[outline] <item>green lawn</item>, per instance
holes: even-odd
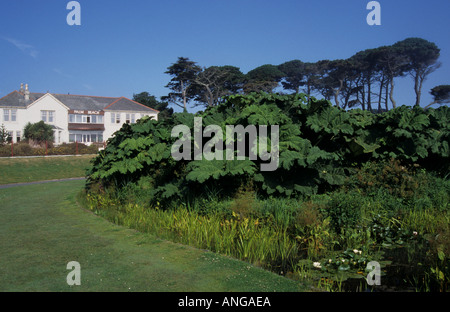
[[[0,185],[5,184],[36,181],[68,178],[77,177],[84,177],[86,169],[90,166],[90,160],[94,157],[91,155],[84,155],[82,156],[43,157],[23,158],[0,158]]]
[[[180,291],[222,291],[226,292],[269,291],[302,291],[300,284],[240,261],[220,256],[213,253],[163,241],[152,236],[114,225],[80,208],[76,203],[76,196],[83,185],[83,181],[67,181],[16,187],[0,190],[0,291],[161,291],[165,292]],[[70,271],[66,267],[69,261],[78,261],[81,267],[81,286],[69,286],[65,280]]]

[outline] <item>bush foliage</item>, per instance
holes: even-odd
[[[104,186],[123,186],[130,182],[138,182],[143,176],[151,179],[151,197],[163,202],[176,200],[180,198],[203,196],[206,189],[215,189],[228,196],[234,194],[242,185],[252,185],[254,191],[260,196],[298,197],[330,191],[342,186],[348,173],[366,162],[396,159],[404,166],[416,164],[443,176],[449,174],[450,152],[449,146],[450,120],[450,110],[447,106],[426,110],[419,107],[400,107],[384,113],[376,114],[358,109],[347,111],[332,106],[328,101],[312,99],[309,105],[304,94],[285,95],[261,93],[254,93],[247,95],[235,95],[228,97],[225,103],[196,114],[176,113],[170,120],[158,121],[143,118],[133,125],[125,124],[108,143],[107,147],[93,162],[93,167],[88,173],[89,183],[99,183]],[[203,128],[209,125],[219,125],[225,134],[225,125],[279,125],[279,168],[275,171],[259,171],[262,159],[231,160],[174,160],[171,155],[171,147],[177,139],[170,135],[175,125],[187,125],[191,130],[191,142],[194,141],[194,117],[202,117]]]
[[[0,146],[0,157],[9,157],[13,154],[15,156],[35,156],[58,155],[64,155],[87,154],[96,154],[98,150],[98,147],[94,145],[89,146],[79,143],[77,148],[76,143],[65,143],[57,146],[53,146],[53,144],[49,143],[47,148],[43,147],[32,147],[27,141],[21,141],[23,142],[15,143],[11,148],[11,144]]]

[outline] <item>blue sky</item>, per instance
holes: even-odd
[[[362,50],[391,44],[409,37],[419,37],[434,42],[441,50],[442,67],[430,76],[423,86],[422,104],[431,102],[430,89],[438,84],[450,84],[450,42],[448,32],[450,28],[450,0],[381,0],[381,26],[369,26],[366,22],[368,0],[276,0],[171,0],[159,1],[137,0],[79,0],[81,7],[81,26],[69,26],[66,21],[67,13],[67,0],[9,0],[2,1],[0,13],[0,97],[18,89],[21,83],[28,83],[32,92],[43,92],[132,97],[136,93],[146,91],[158,97],[165,95],[170,91],[165,86],[171,78],[163,72],[180,56],[188,57],[202,66],[223,65],[238,66],[244,73],[263,64],[277,65],[293,59],[311,62],[327,59],[347,58]],[[395,97],[399,105],[415,103],[411,78],[397,79]]]

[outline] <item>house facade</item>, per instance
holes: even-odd
[[[93,143],[104,143],[125,123],[134,123],[145,115],[157,120],[159,111],[123,97],[107,97],[63,94],[35,93],[30,92],[27,85],[22,84],[19,90],[10,93],[0,99],[0,124],[4,125],[14,143],[23,139],[23,129],[28,122],[35,123],[42,120],[53,127],[54,135],[54,144],[59,144],[73,142],[79,142],[89,145]]]

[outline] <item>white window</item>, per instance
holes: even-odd
[[[89,143],[103,142],[103,135],[101,132],[97,132],[89,133],[83,132],[85,133],[69,133],[69,142]]]
[[[82,136],[81,134],[76,134],[70,133],[69,136],[69,142],[82,142],[83,137]]]
[[[20,142],[21,140],[21,131],[16,131],[16,142]]]
[[[4,109],[3,112],[3,116],[4,114],[3,120],[6,122],[10,120],[10,110],[8,109]]]
[[[17,110],[15,109],[11,109],[11,121],[13,121],[13,122],[17,120]]]
[[[73,114],[69,114],[69,123],[83,123],[102,124],[103,122],[103,115],[89,115]],[[112,116],[112,123],[115,123],[115,116]]]
[[[111,123],[120,123],[120,113],[111,113]]]
[[[54,123],[55,121],[55,111],[51,111],[43,110],[41,112],[41,120],[45,122]]]
[[[136,121],[135,114],[133,114],[127,113],[126,116],[126,123],[135,123]]]
[[[53,123],[54,121],[54,111],[48,111],[48,121],[49,123]]]

